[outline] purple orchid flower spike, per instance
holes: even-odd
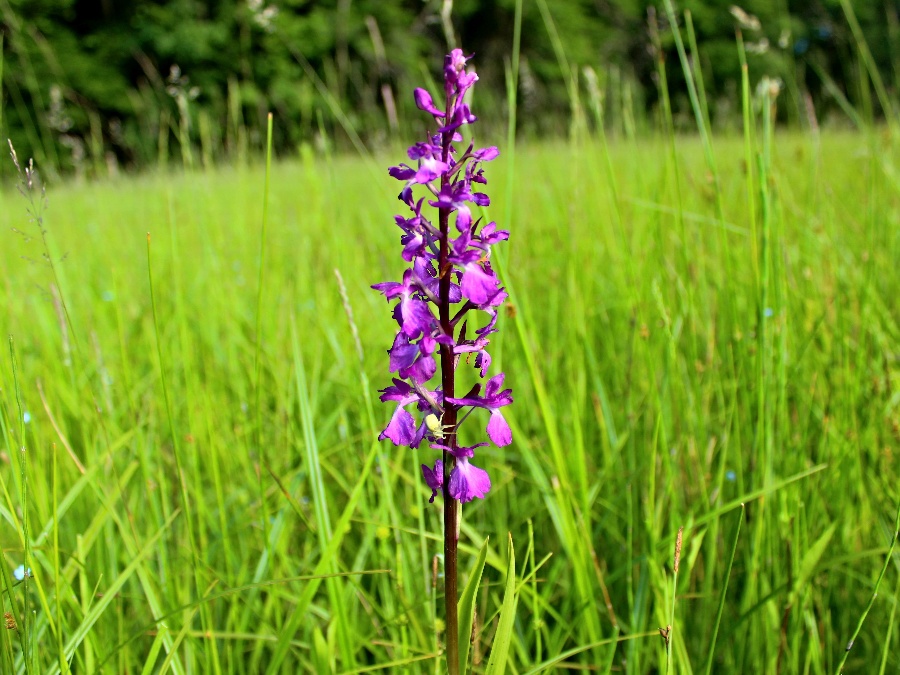
[[[391,314],[399,326],[389,351],[389,372],[397,374],[392,385],[381,391],[381,400],[396,406],[379,438],[417,449],[425,438],[435,443],[430,448],[441,452],[441,457],[421,467],[424,482],[431,491],[429,502],[443,495],[445,582],[448,668],[451,674],[459,673],[457,602],[457,548],[462,504],[486,497],[492,486],[488,472],[472,463],[475,450],[489,444],[483,442],[465,446],[458,443],[461,408],[469,406],[488,410],[487,438],[500,447],[513,442],[510,428],[500,409],[512,403],[511,389],[502,390],[505,374],[494,375],[483,388],[478,383],[464,396],[456,397],[456,371],[473,357],[478,376],[486,378],[492,362],[488,349],[491,336],[498,331],[498,308],[508,296],[490,262],[492,246],[507,240],[510,234],[480,212],[492,202],[482,186],[488,185],[482,165],[500,155],[495,145],[476,149],[474,142],[463,148],[460,129],[478,121],[465,94],[479,80],[462,49],[454,49],[444,60],[444,101],[436,103],[429,92],[419,87],[413,95],[417,108],[432,116],[437,130],[407,149],[408,162],[389,167],[388,174],[403,183],[398,199],[409,211],[394,218],[400,230],[401,258],[407,265],[400,282],[390,281],[373,285],[390,302],[397,301]],[[439,375],[440,384],[430,384]],[[469,327],[475,335],[467,338]]]
[[[438,131],[408,148],[409,163],[390,167],[389,174],[405,184],[398,198],[412,213],[394,216],[401,233],[402,259],[409,265],[399,282],[386,282],[373,285],[389,302],[397,300],[392,314],[399,327],[389,352],[389,371],[398,375],[393,385],[381,391],[381,399],[398,404],[380,437],[399,445],[417,447],[428,433],[424,418],[428,415],[443,417],[445,427],[457,429],[458,410],[466,405],[486,409],[491,413],[486,431],[488,438],[500,447],[512,443],[512,433],[500,409],[512,402],[511,390],[501,391],[504,374],[496,375],[486,383],[483,397],[474,392],[464,398],[454,398],[456,369],[473,354],[478,375],[486,377],[491,364],[489,337],[497,331],[498,307],[507,296],[489,261],[492,246],[508,239],[509,233],[492,221],[475,217],[473,210],[490,206],[490,197],[479,187],[487,184],[482,165],[500,155],[495,145],[477,149],[473,141],[461,150],[456,144],[462,141],[458,128],[478,121],[464,97],[479,78],[467,65],[471,56],[456,48],[446,57],[444,65],[444,106],[437,105],[428,91],[419,87],[413,92],[416,107],[434,117]],[[468,462],[479,445],[457,446],[455,431],[439,449],[444,453],[440,465],[422,471],[434,497],[439,489],[452,500],[464,502],[487,494],[491,482],[486,472]],[[473,324],[464,316],[471,311],[484,311],[487,318],[474,323],[475,339],[466,339],[464,326]],[[428,393],[428,383],[440,372],[441,385]],[[437,211],[433,221],[423,210],[425,204]],[[417,423],[412,403],[423,416]],[[438,482],[435,472],[441,468],[445,475]]]

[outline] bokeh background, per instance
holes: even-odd
[[[4,0],[0,5],[0,32],[4,37],[3,112],[0,133],[47,169],[103,174],[117,167],[145,167],[172,159],[211,162],[262,152],[266,114],[275,112],[275,152],[290,156],[306,145],[321,151],[361,142],[371,149],[381,147],[421,126],[409,91],[436,75],[426,64],[439,62],[450,42],[476,54],[482,83],[476,95],[487,122],[505,129],[508,112],[506,92],[514,28],[515,0],[438,0],[234,1],[164,0],[154,1]],[[676,49],[661,6],[647,0],[538,0],[523,3],[518,93],[519,133],[530,138],[565,134],[573,122],[598,123],[590,112],[591,96],[603,99],[604,124],[612,134],[653,130],[661,113],[657,56],[677,63]],[[763,75],[781,79],[788,91],[777,111],[781,122],[805,126],[814,114],[820,122],[845,123],[845,102],[877,116],[880,107],[864,83],[852,33],[839,0],[756,0],[740,10],[725,0],[687,0],[679,8],[689,12],[713,127],[740,133],[740,65],[735,43],[736,28],[742,30],[754,86]],[[866,38],[875,64],[893,87],[900,71],[898,3],[893,0],[848,0]],[[676,68],[667,83],[678,129],[695,128],[683,75]]]

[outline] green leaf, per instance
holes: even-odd
[[[509,533],[509,560],[507,574],[506,586],[499,623],[492,647],[486,675],[502,675],[505,671],[512,634],[518,597],[516,590],[515,557],[512,537]]]
[[[479,587],[486,559],[489,538],[486,538],[481,548],[474,568],[459,600],[458,604],[459,646],[459,663],[461,668],[466,669],[471,641],[471,636],[474,618],[474,611],[475,597]]]
[[[821,558],[825,552],[835,531],[837,523],[833,523],[814,544],[805,553],[801,562],[799,574],[792,590],[790,602],[793,606],[798,600],[800,595],[812,577]]]

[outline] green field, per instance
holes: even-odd
[[[460,566],[465,578],[485,537],[490,537],[487,567],[477,600],[476,673],[486,664],[505,582],[508,531],[515,544],[519,598],[507,673],[590,667],[593,673],[834,673],[874,593],[896,532],[900,397],[900,168],[889,131],[766,134],[760,128],[752,139],[716,137],[714,173],[698,137],[609,142],[593,139],[506,148],[489,169],[492,218],[511,231],[510,244],[495,251],[515,310],[503,314],[492,352],[517,400],[508,410],[514,445],[480,452],[495,487],[464,509]],[[390,383],[385,352],[394,334],[388,306],[369,284],[398,278],[403,268],[394,220],[397,186],[385,169],[403,155],[402,148],[384,158],[310,158],[273,165],[266,232],[264,166],[48,186],[42,229],[27,214],[41,205],[6,189],[0,197],[0,314],[10,344],[0,360],[3,604],[18,629],[1,631],[0,672],[151,673],[440,672],[441,584],[432,588],[432,558],[442,550],[439,506],[430,504],[418,467],[437,453],[396,448],[375,438],[391,413],[376,392]],[[896,611],[900,582],[896,551],[846,662],[846,673],[896,672],[900,664]],[[673,576],[674,540],[684,526],[679,572]],[[345,311],[335,269],[342,274],[355,328]],[[17,584],[11,572],[24,563],[34,575]],[[669,650],[659,630],[671,625]]]

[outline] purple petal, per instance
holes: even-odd
[[[507,299],[508,295],[503,288],[500,288],[494,296],[492,296],[488,304],[488,306],[492,307],[500,305]],[[488,311],[488,307],[483,307],[484,311]]]
[[[430,355],[426,356],[420,356],[411,366],[400,371],[401,377],[406,377],[412,379],[418,384],[422,384],[428,381],[434,377],[436,370],[436,364],[434,358]]]
[[[468,252],[467,250],[471,242],[471,228],[467,229],[462,229],[460,236],[450,241],[456,259],[451,262],[463,264],[467,262],[476,261],[480,258],[479,252],[475,251]],[[459,224],[459,218],[456,223]]]
[[[432,158],[434,153],[434,149],[432,145],[427,143],[419,142],[408,148],[407,153],[408,157],[412,160],[417,160],[427,158]]]
[[[383,403],[389,400],[400,401],[402,405],[406,405],[417,399],[417,395],[414,392],[413,388],[407,383],[397,378],[393,378],[393,385],[381,390],[379,390],[381,394],[380,399]]]
[[[422,333],[429,333],[432,325],[435,321],[427,303],[417,298],[408,297],[400,303],[403,331],[408,337],[413,338]]]
[[[483,350],[477,354],[475,361],[475,366],[480,369],[480,377],[485,377],[491,363],[492,359],[490,355],[487,351]]]
[[[443,483],[443,460],[437,459],[433,469],[424,464],[421,466],[424,479],[429,488],[433,491],[429,501],[432,504],[438,492],[442,489]]]
[[[416,258],[424,254],[426,249],[426,244],[424,239],[421,234],[415,233],[413,234],[405,235],[401,237],[401,242],[404,246],[403,250],[401,255],[406,262],[411,262]]]
[[[470,57],[466,57],[461,48],[454,48],[445,59],[445,67],[451,68],[457,73],[461,71]]]
[[[499,156],[499,150],[495,145],[475,151],[473,154],[474,158],[479,161],[490,161]]]
[[[429,446],[433,449],[440,450],[443,452],[448,452],[458,459],[467,459],[474,456],[474,451],[476,448],[490,445],[483,441],[472,446],[458,446],[454,448],[450,446],[440,443],[434,443]]]
[[[423,419],[423,421],[419,426],[415,434],[413,441],[410,445],[411,448],[418,448],[425,437],[427,431],[427,427]]]
[[[470,124],[477,121],[477,117],[471,113],[466,104],[461,104],[453,111],[450,123],[437,129],[441,133],[445,133],[457,129],[465,124]]]
[[[422,110],[436,116],[443,117],[445,113],[435,107],[431,95],[425,89],[419,88],[414,89],[414,97],[417,107]]]
[[[479,397],[471,397],[453,398],[449,397],[445,400],[458,406],[470,406],[483,408],[487,407],[485,400]]]
[[[505,373],[501,372],[490,379],[485,386],[485,398],[494,398],[500,390],[505,379]]]
[[[415,170],[405,165],[401,165],[397,166],[389,167],[389,175],[396,179],[405,181],[413,178],[416,174]]]
[[[476,330],[476,335],[485,336],[491,333],[498,332],[496,325],[498,317],[496,310],[487,310],[491,316],[491,317],[487,325]],[[501,291],[498,295],[506,296],[505,292]]]
[[[456,225],[457,230],[463,233],[469,232],[471,227],[472,218],[470,209],[464,205],[460,205],[457,212]]]
[[[498,242],[509,238],[509,232],[505,230],[497,230],[497,225],[493,221],[482,227],[479,233],[479,237],[483,245],[492,245]]]
[[[485,304],[496,294],[499,284],[498,279],[492,274],[487,273],[482,266],[475,262],[465,264],[464,272],[461,283],[461,289],[462,295],[477,305],[481,305]]]
[[[420,160],[421,164],[415,175],[414,179],[416,183],[424,184],[434,180],[448,171],[450,167],[445,162],[431,158],[424,158]]]
[[[487,427],[487,432],[489,437],[497,446],[501,447],[511,444],[512,440],[512,434],[509,426],[502,414],[497,409],[492,409],[490,418]]]
[[[471,72],[461,72],[457,80],[457,83],[460,90],[462,92],[469,88],[479,79],[476,73],[473,71]]]
[[[403,285],[397,282],[381,282],[370,287],[383,293],[387,299],[391,298],[402,292],[403,288]]]
[[[389,372],[396,372],[411,366],[415,360],[419,352],[418,346],[409,343],[409,338],[401,332],[396,335],[392,348],[388,352],[390,356],[390,360]],[[400,377],[405,377],[402,373]]]
[[[415,437],[415,421],[411,413],[405,410],[402,405],[397,407],[389,423],[377,439],[382,440],[386,438],[390,440],[396,445],[410,445]]]
[[[491,487],[490,479],[486,471],[469,463],[467,459],[460,459],[451,473],[448,489],[450,496],[464,503],[471,501],[476,497],[483,498]]]

